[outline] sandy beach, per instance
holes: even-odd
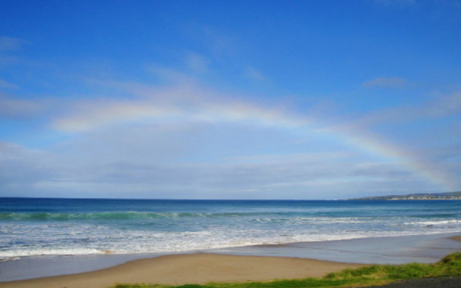
[[[184,284],[202,284],[210,282],[235,282],[258,281],[268,281],[278,279],[283,279],[313,277],[320,277],[330,272],[337,271],[347,268],[352,268],[362,266],[357,264],[340,263],[308,259],[277,257],[243,256],[208,254],[191,254],[189,255],[178,255],[162,256],[157,258],[136,260],[114,267],[86,273],[19,281],[0,283],[0,287],[17,288],[60,288],[64,287],[71,288],[106,288],[117,283],[147,283],[179,285]]]

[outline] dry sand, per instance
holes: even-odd
[[[185,284],[203,284],[211,282],[235,282],[258,281],[268,281],[278,279],[303,278],[310,277],[320,277],[330,272],[338,271],[347,268],[359,267],[364,265],[332,262],[308,259],[275,257],[245,256],[220,255],[216,254],[192,254],[190,255],[173,255],[132,261],[121,265],[106,269],[78,274],[19,281],[0,283],[0,287],[20,288],[107,288],[118,283],[142,283],[178,285]]]

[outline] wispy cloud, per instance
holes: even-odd
[[[35,182],[44,179],[49,179],[50,176],[53,177],[48,170],[49,165],[45,164],[47,158],[42,153],[28,149],[16,144],[0,141],[0,188],[2,191],[2,195],[6,195],[31,196],[30,192],[26,192],[25,190],[30,190]]]
[[[5,80],[1,79],[0,80],[0,88],[11,89],[18,89],[18,86]]]
[[[206,58],[203,56],[196,53],[189,53],[186,57],[186,65],[192,72],[200,74],[200,73],[204,73],[208,72],[209,68],[209,65],[210,61]]]
[[[369,88],[394,88],[401,87],[405,86],[408,82],[406,79],[397,77],[379,77],[372,80],[362,83],[362,86]]]
[[[173,68],[166,67],[159,65],[153,64],[151,64],[146,67],[147,72],[153,75],[163,82],[170,82],[175,83],[179,82],[192,81],[193,78],[189,75],[185,73],[181,72],[176,69],[171,69]],[[98,80],[93,79],[90,79],[89,82],[93,82],[100,83],[103,82]]]
[[[371,127],[382,124],[402,123],[418,120],[424,120],[442,118],[455,115],[461,115],[461,90],[460,92],[456,92],[446,95],[441,95],[428,101],[420,103],[419,105],[403,106],[395,107],[378,111],[372,111],[374,112],[364,116],[352,122],[351,126],[362,127]]]
[[[35,101],[18,99],[4,94],[0,94],[0,118],[11,119],[24,119],[36,116],[39,112],[43,111],[44,107],[43,105]]]
[[[433,117],[441,117],[453,115],[461,115],[461,91],[447,95],[443,95],[436,100],[429,103],[420,109],[420,113],[424,116]],[[419,111],[416,109],[415,114]]]
[[[0,36],[0,51],[13,51],[18,49],[23,45],[27,43],[27,41],[21,39],[9,37],[2,36],[1,38]]]
[[[415,0],[375,0],[375,3],[385,6],[396,6],[403,7],[413,5],[417,3],[417,1]]]
[[[244,71],[244,77],[245,77],[251,80],[262,81],[264,81],[268,79],[258,70],[253,67],[249,66],[247,66]]]

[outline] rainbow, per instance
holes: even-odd
[[[100,129],[109,125],[116,125],[120,123],[162,123],[174,121],[181,122],[239,123],[274,127],[291,130],[297,133],[315,132],[332,136],[340,143],[352,146],[360,150],[401,164],[409,170],[429,181],[440,189],[448,191],[456,189],[456,181],[452,179],[443,171],[421,160],[414,154],[377,136],[357,129],[341,127],[321,129],[316,129],[315,127],[329,126],[323,124],[317,119],[311,119],[305,116],[295,115],[282,109],[276,109],[254,105],[244,102],[197,98],[193,96],[192,100],[165,102],[159,103],[152,98],[145,98],[140,101],[124,101],[99,103],[96,110],[93,105],[81,105],[79,109],[71,115],[57,120],[53,123],[55,129],[69,133],[83,133],[90,130]]]
[[[341,131],[336,131],[342,141],[369,153],[380,156],[400,164],[407,168],[410,171],[414,172],[438,187],[444,192],[449,191],[454,191],[457,187],[457,181],[449,176],[439,168],[424,162],[412,152],[392,144],[376,135],[368,135],[363,132]]]

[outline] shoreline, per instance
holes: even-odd
[[[294,278],[319,277],[327,273],[344,269],[358,267],[364,264],[397,264],[413,262],[428,263],[435,262],[447,254],[461,250],[461,236],[456,234],[403,236],[300,243],[252,246],[202,251],[196,251],[189,253],[162,255],[147,254],[133,255],[107,255],[79,257],[73,256],[22,259],[14,261],[0,263],[0,287],[22,288],[27,287],[85,287],[106,288],[116,283],[190,284],[203,284],[211,281],[226,282],[265,281]],[[19,279],[4,278],[14,271],[18,272]],[[54,271],[57,276],[42,274],[47,271]],[[88,268],[85,272],[81,271],[82,267]],[[92,266],[99,261],[101,265]],[[116,282],[105,285],[112,280]],[[265,263],[271,263],[268,267]],[[376,247],[380,247],[378,252]]]
[[[17,288],[33,287],[38,288],[59,288],[63,287],[72,288],[107,288],[118,283],[145,283],[175,285],[192,284],[205,284],[211,282],[234,282],[267,281],[279,279],[291,279],[311,277],[321,277],[328,273],[342,270],[346,268],[354,268],[364,266],[360,264],[343,263],[301,258],[254,256],[222,255],[217,254],[184,254],[180,255],[170,255],[147,259],[136,260],[113,267],[84,273],[0,283],[0,287]]]

